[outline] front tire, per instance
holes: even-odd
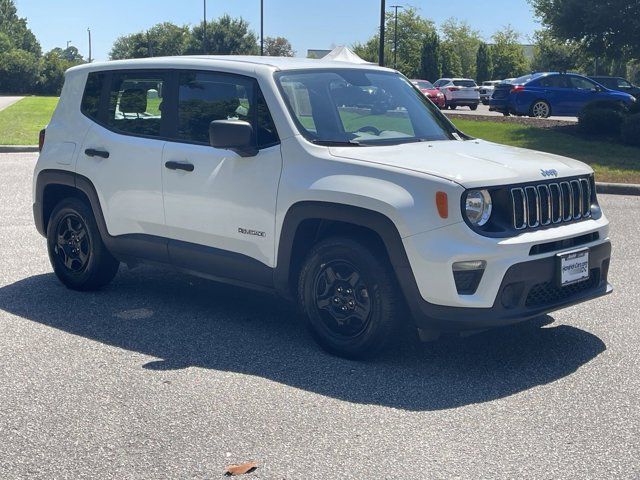
[[[401,323],[402,301],[390,266],[370,249],[356,241],[341,237],[333,237],[322,241],[315,245],[307,257],[301,270],[298,285],[298,300],[310,332],[323,349],[335,355],[355,359],[371,358],[388,347],[395,338]]]
[[[95,219],[91,210],[84,202],[76,198],[69,198],[60,202],[54,209],[49,220],[47,230],[47,241],[49,258],[55,274],[64,285],[71,289],[83,291],[96,290],[110,282],[118,271],[119,263],[108,251],[102,241]]]
[[[476,104],[474,105],[470,105],[470,107],[469,107],[472,111],[476,111],[478,109],[478,105]]]

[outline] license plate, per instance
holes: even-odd
[[[558,254],[559,259],[560,279],[560,286],[564,286],[587,280],[589,277],[589,249],[577,251],[562,254]]]

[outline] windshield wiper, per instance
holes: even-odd
[[[318,139],[310,141],[316,145],[330,146],[357,146],[359,147],[364,145],[356,141],[352,140],[341,141],[335,140],[323,140]]]

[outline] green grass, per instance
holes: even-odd
[[[58,101],[58,97],[26,97],[5,109],[0,112],[0,145],[37,145],[39,131],[48,124]]]
[[[596,173],[596,180],[605,182],[640,183],[640,148],[621,145],[603,140],[591,140],[553,130],[525,126],[514,124],[485,121],[455,119],[453,121],[462,131],[471,136],[498,143],[537,150],[569,157],[582,161],[590,165]]]

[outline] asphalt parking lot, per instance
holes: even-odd
[[[96,294],[72,292],[59,285],[50,270],[44,241],[34,229],[31,210],[31,177],[35,159],[34,154],[0,154],[0,478],[78,479],[82,478],[191,479],[220,478],[226,464],[257,459],[260,469],[247,477],[271,479],[494,478],[640,478],[640,295],[637,284],[640,249],[640,197],[601,196],[601,204],[612,222],[613,257],[610,278],[616,289],[613,295],[517,326],[429,345],[408,341],[376,362],[358,363],[329,356],[318,349],[286,306],[274,298],[151,267],[123,268],[112,284]]]
[[[473,111],[468,107],[459,107],[454,110],[443,110],[443,113],[447,114],[460,115],[476,116],[497,117],[501,117],[505,116],[501,113],[493,111],[489,111],[489,106],[487,105],[479,104],[477,110]],[[578,121],[577,117],[566,117],[552,116],[548,118],[551,120],[558,120],[570,122],[576,122]]]

